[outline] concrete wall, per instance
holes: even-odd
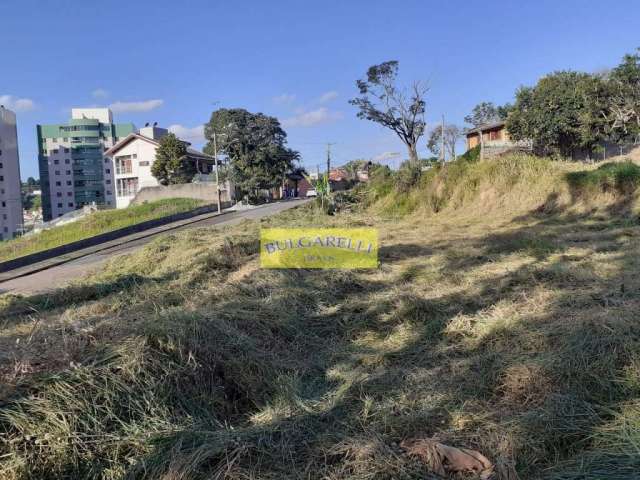
[[[190,198],[202,200],[211,203],[217,203],[217,193],[215,183],[190,183],[175,185],[146,187],[141,189],[131,201],[131,205],[171,198]],[[230,196],[230,189],[228,185],[221,185],[221,196],[223,205],[231,203],[232,199]]]
[[[8,239],[13,238],[15,232],[21,230],[23,225],[23,216],[20,185],[20,176],[16,118],[15,113],[0,106],[0,239]]]

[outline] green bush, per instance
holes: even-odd
[[[603,192],[616,191],[622,194],[629,194],[634,192],[640,185],[640,166],[629,161],[616,163],[611,162],[604,164],[595,170],[574,172],[568,173],[566,177],[568,183],[574,189],[584,193],[588,192],[599,191]]]

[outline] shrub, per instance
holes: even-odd
[[[629,161],[617,163],[612,162],[601,165],[597,170],[570,172],[565,176],[571,188],[583,194],[590,192],[605,192],[616,191],[622,194],[629,194],[634,192],[640,185],[640,166]]]

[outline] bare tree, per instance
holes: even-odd
[[[420,138],[424,135],[426,128],[425,114],[426,104],[424,98],[428,88],[416,80],[408,89],[399,88],[396,84],[398,65],[398,61],[389,61],[369,67],[366,80],[358,80],[356,83],[361,96],[348,101],[359,108],[358,118],[369,120],[377,123],[393,131],[407,147],[410,161],[417,164],[418,160],[417,146]]]
[[[444,141],[442,135],[443,127],[439,125],[431,131],[427,145],[427,148],[435,155],[442,155],[443,161],[445,157],[445,153],[449,153],[450,159],[454,160],[457,158],[456,153],[456,143],[461,138],[462,132],[458,126],[450,124],[444,126]],[[441,152],[442,147],[440,146],[444,143],[444,145],[445,152]]]

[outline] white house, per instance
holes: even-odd
[[[115,186],[116,202],[116,208],[125,208],[142,188],[149,187],[155,187],[160,185],[156,178],[151,174],[151,167],[155,161],[156,153],[161,138],[168,134],[168,130],[154,125],[142,128],[136,133],[131,133],[105,152],[104,155],[111,158]],[[205,174],[210,173],[214,162],[214,157],[207,155],[192,148],[188,142],[184,142],[187,147],[187,156],[189,160],[195,162],[198,171]]]

